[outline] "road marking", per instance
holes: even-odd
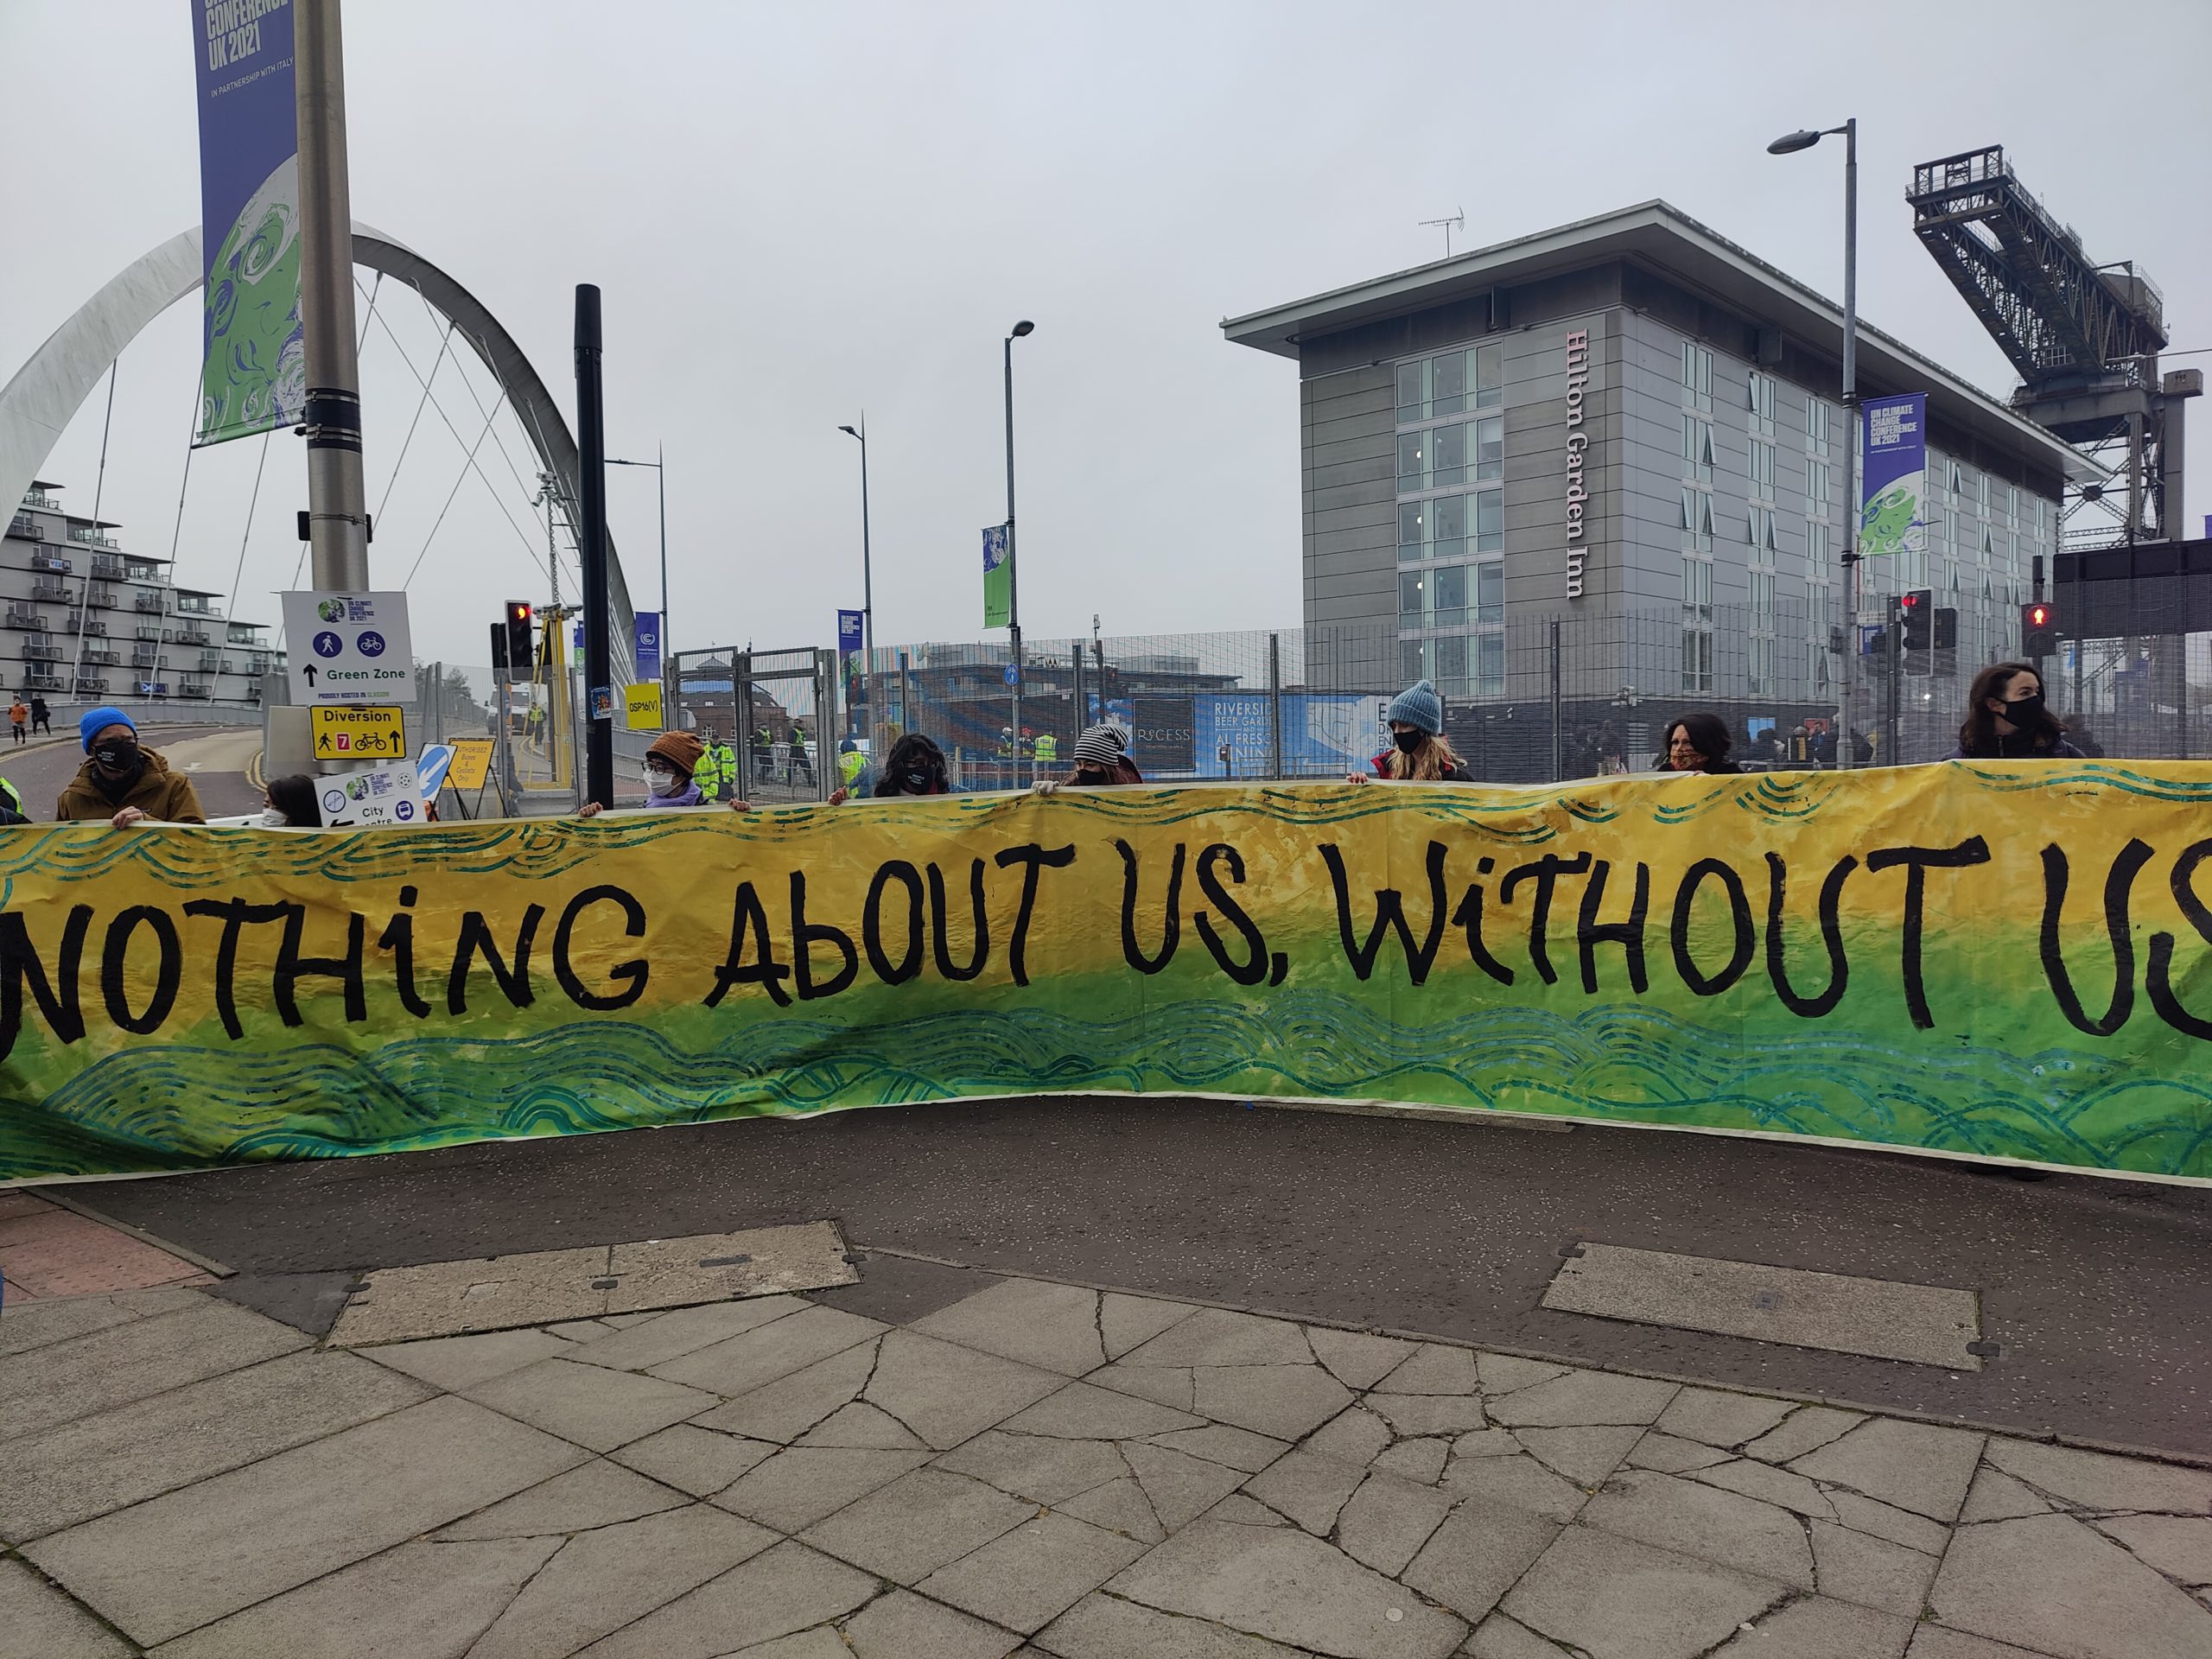
[[[1980,1337],[1978,1297],[1974,1292],[1592,1243],[1562,1265],[1541,1301],[1545,1308],[1636,1323],[1746,1338],[1831,1351],[1942,1366],[1953,1370],[1980,1370],[1984,1361],[1967,1347]]]

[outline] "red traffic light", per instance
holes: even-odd
[[[2024,607],[2024,619],[2030,626],[2038,629],[2047,628],[2051,626],[2054,617],[2053,607],[2041,603],[2032,603]]]

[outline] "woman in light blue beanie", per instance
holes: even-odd
[[[1473,779],[1442,735],[1444,715],[1442,701],[1432,683],[1424,678],[1400,693],[1386,708],[1385,718],[1393,736],[1393,747],[1374,756],[1370,763],[1374,779],[1391,781],[1470,782]],[[1347,779],[1357,784],[1372,781],[1367,774],[1351,773]]]

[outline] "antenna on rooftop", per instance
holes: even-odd
[[[1421,227],[1441,227],[1444,232],[1446,258],[1452,255],[1452,232],[1455,226],[1464,232],[1465,220],[1463,207],[1453,216],[1418,222]]]

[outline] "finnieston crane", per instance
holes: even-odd
[[[1961,292],[2023,378],[2011,402],[2018,412],[2083,450],[2107,470],[2111,481],[2069,485],[2061,516],[2061,546],[2068,550],[2180,538],[2183,530],[2183,401],[2203,390],[2201,369],[2158,373],[2158,353],[2168,345],[2161,292],[2133,260],[2093,265],[2075,232],[2056,221],[2018,181],[1999,145],[1916,165],[1909,196],[1916,234]]]

